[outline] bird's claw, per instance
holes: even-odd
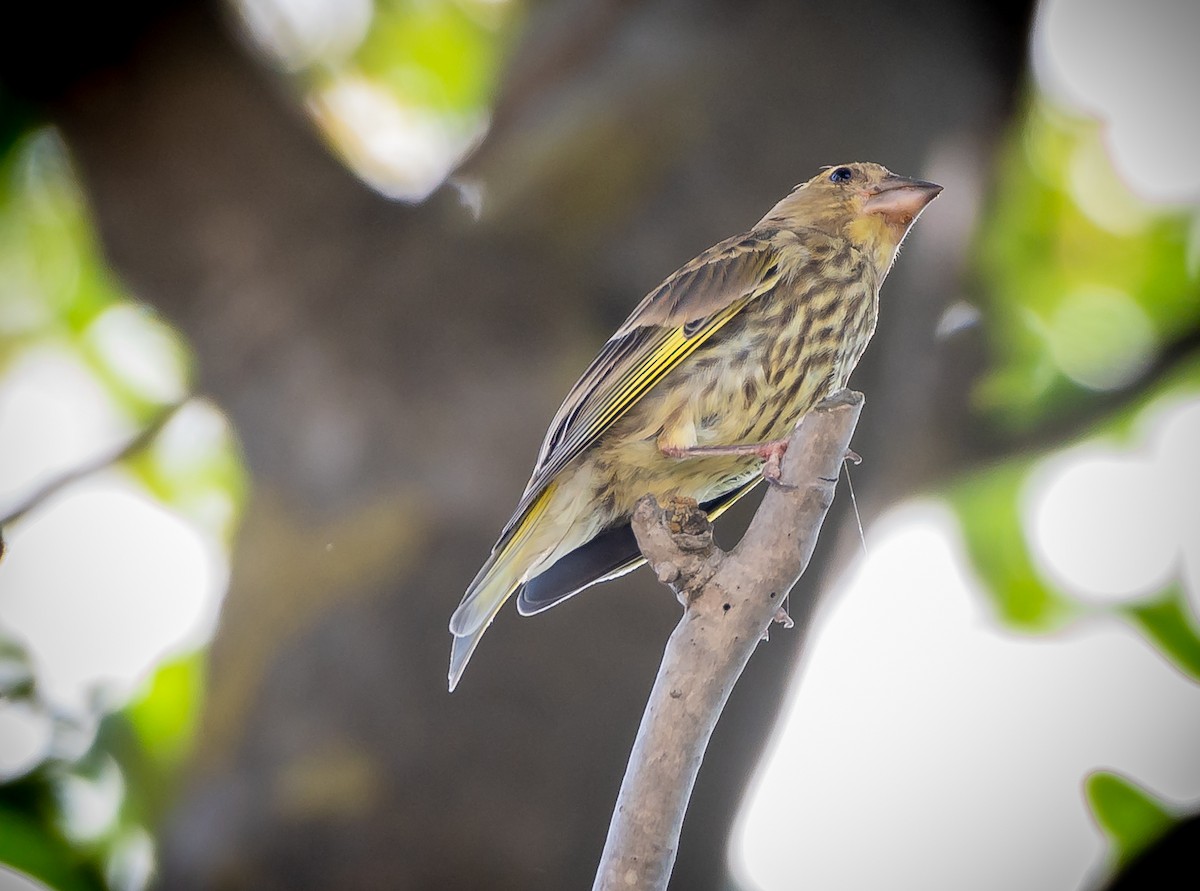
[[[794,627],[795,623],[783,606],[779,606],[771,622],[764,630],[762,634],[761,640],[769,641],[769,636],[771,624],[780,624],[786,629],[790,629]]]
[[[762,476],[769,485],[784,491],[795,491],[797,486],[781,482],[781,461],[787,450],[787,441],[771,444],[764,449],[762,455],[765,459],[762,469]]]
[[[773,476],[764,473],[763,478],[770,487],[786,492],[797,491],[800,487],[793,484],[785,483],[779,479],[777,474]]]

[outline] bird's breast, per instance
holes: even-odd
[[[848,274],[829,281],[811,281],[773,293],[746,309],[666,376],[629,411],[592,454],[588,462],[605,492],[619,491],[629,495],[614,506],[616,513],[627,512],[641,494],[685,494],[704,502],[734,488],[756,473],[762,460],[744,456],[674,458],[663,455],[658,446],[719,446],[762,443],[787,438],[797,422],[821,399],[844,386],[874,330],[877,302],[871,282]]]
[[[800,288],[747,310],[720,339],[704,346],[684,372],[691,395],[690,413],[696,422],[698,444],[723,444],[771,441],[787,437],[799,419],[824,397],[845,386],[875,328],[877,300],[869,284],[852,280],[823,287]]]

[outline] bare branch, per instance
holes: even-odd
[[[151,444],[168,422],[191,397],[187,397],[181,401],[168,405],[158,412],[148,425],[119,447],[67,471],[40,486],[6,511],[0,518],[0,559],[4,555],[3,529],[14,524],[64,488],[86,477],[137,454]]]
[[[704,513],[686,502],[673,502],[664,509],[649,497],[640,502],[632,522],[640,548],[661,581],[672,586],[686,606],[683,617],[670,638],[631,753],[593,889],[666,889],[673,865],[685,811],[709,739],[737,678],[778,612],[783,599],[807,566],[834,494],[837,479],[863,404],[862,394],[844,390],[821,403],[792,434],[779,485],[770,487],[741,543],[727,555],[714,545]]]

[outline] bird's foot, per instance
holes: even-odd
[[[787,450],[788,440],[781,440],[765,445],[763,456],[765,460],[762,470],[762,475],[767,484],[785,491],[795,490],[797,486],[781,482],[781,461]]]
[[[843,462],[857,466],[861,464],[863,459],[858,453],[851,449],[847,449],[843,457]],[[822,481],[829,483],[836,483],[837,479],[832,479],[821,477]]]
[[[789,629],[793,628],[795,624],[784,606],[779,606],[773,618],[771,624],[781,624],[785,629]],[[769,641],[770,623],[767,628],[763,631],[761,639],[765,641]]]

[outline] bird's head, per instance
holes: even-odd
[[[799,186],[768,215],[767,220],[816,229],[844,238],[872,258],[881,276],[890,268],[899,247],[912,224],[922,211],[942,190],[941,185],[894,174],[881,165],[868,161],[826,167],[816,176]]]

